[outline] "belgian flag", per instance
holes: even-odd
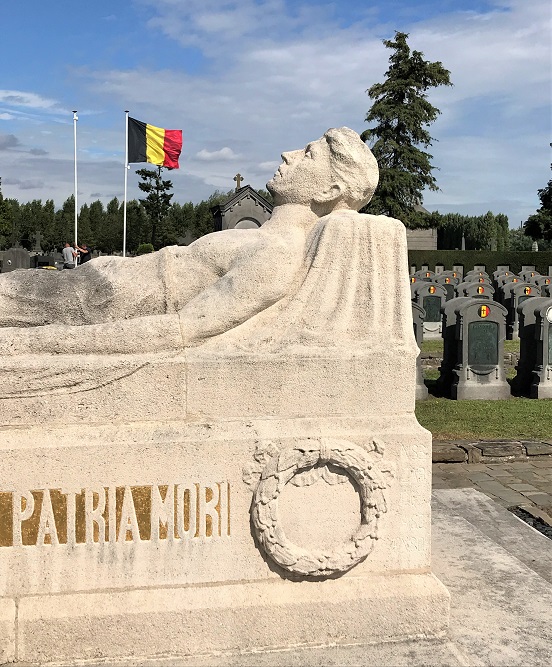
[[[129,117],[128,122],[128,163],[146,162],[172,169],[179,169],[178,161],[182,148],[182,130],[170,130],[157,127]]]

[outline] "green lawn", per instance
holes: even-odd
[[[431,431],[436,439],[451,439],[455,438],[466,439],[552,439],[552,400],[535,400],[516,398],[499,401],[455,401],[431,397],[427,400],[417,402],[416,413],[419,422],[426,428]],[[442,339],[430,340],[422,342],[422,354],[438,359],[442,357],[443,343]],[[505,353],[519,353],[519,340],[506,340],[504,346]],[[435,366],[425,366],[424,371],[424,378],[431,381],[438,378],[439,372]],[[506,365],[506,378],[511,379],[516,373],[513,365]]]
[[[498,401],[471,400],[457,401],[431,397],[427,400],[416,402],[416,415],[421,425],[430,430],[436,439],[494,439],[521,439],[528,440],[535,439],[552,440],[552,399],[533,400],[520,398]]]
[[[433,356],[442,356],[443,350],[443,339],[429,339],[422,342],[421,350],[422,354],[427,354]],[[504,353],[519,353],[520,344],[519,340],[506,340],[504,343]]]

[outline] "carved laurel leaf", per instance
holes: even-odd
[[[349,442],[341,440],[322,439],[304,441],[268,459],[255,492],[252,507],[252,522],[259,543],[265,551],[277,564],[291,572],[307,576],[326,576],[348,570],[368,555],[377,537],[377,521],[386,508],[384,493],[385,485],[375,463],[380,454],[375,447],[368,451]],[[286,537],[278,518],[278,497],[286,483],[302,478],[298,485],[325,476],[329,479],[341,478],[347,482],[347,472],[355,482],[361,497],[361,524],[350,540],[332,552],[310,552],[291,543]],[[335,473],[328,468],[329,464],[343,469],[345,473]]]

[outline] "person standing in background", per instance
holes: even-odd
[[[67,242],[66,242],[62,251],[64,269],[71,269],[75,268],[77,259],[77,254],[73,247]]]

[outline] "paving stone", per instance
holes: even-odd
[[[463,449],[456,445],[452,444],[439,444],[433,443],[432,452],[432,458],[433,462],[462,462],[467,461],[467,454]]]
[[[532,461],[532,465],[539,468],[552,468],[552,458],[548,459],[547,457],[547,459],[543,459],[535,460]]]
[[[534,465],[532,462],[520,461],[513,461],[507,463],[507,468],[516,472],[516,473],[522,470],[534,471]]]
[[[481,442],[475,445],[476,448],[480,450],[483,457],[490,457],[494,458],[501,457],[520,457],[525,455],[525,452],[520,443],[504,442],[496,441],[498,442]]]
[[[541,506],[552,506],[552,495],[540,492],[532,493],[528,492],[524,494],[524,495],[537,505]]]
[[[465,476],[472,481],[476,482],[495,479],[486,472],[481,471],[481,472],[477,471],[475,472],[465,472]]]
[[[508,484],[508,486],[516,491],[521,492],[529,491],[530,492],[539,492],[539,489],[529,484],[521,483],[517,483],[519,484],[513,483],[515,484]]]
[[[541,442],[534,442],[522,441],[522,445],[526,450],[528,456],[543,455],[552,455],[552,445],[547,443]]]

